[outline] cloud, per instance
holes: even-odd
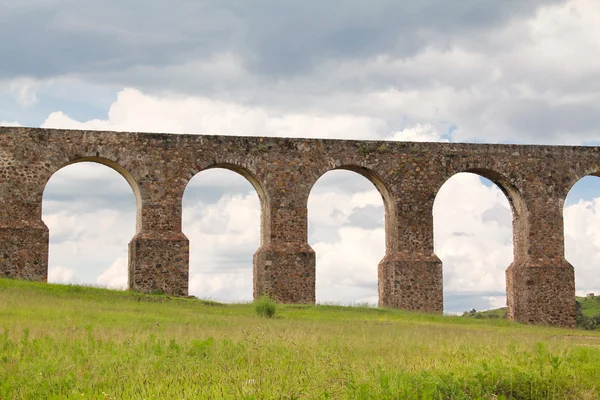
[[[440,189],[435,200],[433,211],[435,252],[444,264],[444,288],[446,292],[505,291],[505,271],[513,259],[512,228],[512,217],[507,199],[496,185],[486,186],[476,174],[462,173],[451,177]]]
[[[383,133],[400,132],[417,124],[434,126],[446,140],[463,141],[557,143],[568,144],[598,142],[594,116],[598,114],[600,70],[588,54],[598,53],[600,6],[594,0],[510,1],[499,5],[492,1],[466,5],[459,1],[430,0],[422,2],[381,1],[368,7],[351,1],[343,6],[267,2],[259,6],[239,4],[194,4],[178,1],[178,7],[167,7],[152,0],[143,8],[122,6],[118,10],[102,3],[83,7],[75,2],[50,2],[38,7],[12,5],[6,9],[0,31],[10,32],[14,40],[0,42],[0,51],[7,55],[2,80],[16,86],[15,93],[24,105],[39,100],[45,113],[49,102],[71,102],[71,109],[52,116],[47,125],[80,126],[66,117],[89,121],[86,127],[189,132],[192,127],[176,121],[166,125],[148,114],[148,122],[131,123],[126,113],[103,119],[97,98],[106,99],[107,89],[135,87],[156,98],[187,97],[206,100],[203,104],[191,102],[213,116],[211,121],[196,122],[194,131],[269,135],[274,129],[287,136],[381,138]],[[29,48],[25,60],[19,49]],[[311,30],[299,29],[310,22]]]
[[[42,207],[42,218],[48,227],[50,235],[49,269],[60,266],[75,271],[79,282],[96,285],[96,277],[117,259],[127,257],[127,244],[135,233],[135,199],[126,181],[116,172],[105,166],[93,163],[83,163],[69,166],[55,173],[48,183],[44,192]]]
[[[434,142],[448,142],[448,139],[443,139],[439,131],[431,124],[415,124],[414,126],[408,127],[399,132],[395,133],[391,140],[400,141]]]
[[[41,127],[50,128],[58,127],[76,129],[133,131],[226,134],[280,136],[287,137],[371,137],[386,126],[382,121],[349,115],[320,116],[316,115],[281,114],[276,111],[271,113],[267,110],[199,97],[168,96],[158,97],[145,94],[136,89],[126,88],[119,93],[116,101],[111,105],[107,120],[94,120],[83,122],[77,121],[60,112],[51,113]]]
[[[34,79],[30,78],[22,77],[23,78],[18,78],[11,81],[7,84],[9,92],[13,94],[18,104],[26,107],[31,106],[38,102],[37,92],[41,84],[40,82]],[[4,86],[0,82],[0,87]]]
[[[354,226],[339,227],[339,239],[332,241],[322,241],[311,244],[317,255],[317,272],[316,276],[317,282],[316,293],[318,302],[327,303],[331,302],[348,304],[357,302],[377,303],[377,267],[385,253],[384,228],[370,229],[364,229]]]
[[[565,231],[565,247],[566,259],[574,265],[575,274],[576,288],[587,293],[593,292],[600,293],[600,276],[598,269],[598,265],[600,265],[600,198],[596,198],[590,201],[583,201],[567,206],[564,211]]]
[[[190,274],[189,293],[198,297],[217,299],[223,301],[251,301],[253,292],[252,273],[253,254],[258,249],[260,241],[260,208],[258,196],[250,183],[243,177],[231,171],[214,169],[202,172],[193,178],[186,189],[183,199],[183,231],[190,241]],[[214,179],[231,183],[228,187],[213,186]]]
[[[467,6],[459,0],[411,2],[383,1],[365,6],[361,2],[346,1],[343,6],[311,1],[300,3],[271,0],[250,5],[243,2],[201,3],[175,1],[166,5],[156,0],[148,1],[140,8],[131,0],[123,1],[118,8],[104,3],[82,4],[68,0],[47,2],[33,6],[30,1],[22,5],[20,0],[9,0],[3,7],[0,28],[0,36],[13,38],[0,42],[0,50],[6,57],[6,65],[3,69],[5,75],[27,74],[39,77],[72,73],[92,76],[142,66],[163,66],[211,58],[224,52],[235,54],[242,58],[250,70],[261,76],[285,76],[307,73],[327,59],[344,60],[363,59],[386,53],[399,57],[409,57],[430,46],[446,47],[451,43],[477,37],[483,41],[499,27],[532,16],[541,5],[559,3],[555,1],[536,1],[508,0],[501,6],[490,0]],[[29,49],[25,55],[21,48]]]
[[[91,210],[111,210],[134,214],[136,205],[133,191],[125,179],[113,169],[96,163],[88,162],[83,162],[64,167],[51,176],[47,184],[44,193],[43,211],[46,215],[61,211],[66,203],[70,210],[79,212]]]
[[[14,121],[11,122],[7,121],[2,121],[4,120],[0,121],[0,126],[11,127],[18,127],[22,125],[18,122]]]
[[[98,276],[96,280],[97,284],[112,289],[119,289],[123,290],[127,289],[128,275],[127,271],[128,269],[128,262],[126,257],[120,257],[107,269]]]
[[[64,283],[62,284],[71,283],[77,283],[77,278],[74,270],[60,266],[55,266],[48,269],[48,282],[53,283]]]
[[[494,309],[506,307],[507,301],[506,296],[490,296],[486,298],[490,303],[489,306],[490,309]]]

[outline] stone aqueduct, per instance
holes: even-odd
[[[136,233],[129,245],[129,286],[140,291],[161,290],[169,294],[186,295],[188,286],[188,240],[181,230],[182,197],[188,181],[199,171],[211,168],[226,168],[241,174],[255,187],[261,201],[261,244],[254,256],[254,296],[265,294],[285,303],[313,303],[315,299],[315,254],[307,242],[307,200],[313,184],[326,172],[336,169],[355,171],[370,180],[381,193],[385,206],[386,253],[378,268],[379,301],[382,306],[441,313],[443,305],[442,263],[434,253],[432,208],[437,191],[453,174],[471,171],[495,182],[507,196],[513,212],[514,260],[506,272],[508,316],[516,321],[574,327],[576,310],[573,268],[564,257],[563,204],[569,190],[580,178],[600,172],[600,150],[596,147],[583,147],[367,141],[108,132],[1,127],[0,136],[0,276],[41,281],[47,280],[49,232],[41,218],[42,196],[45,186],[52,174],[66,165],[86,161],[101,163],[118,171],[131,185],[137,201]]]

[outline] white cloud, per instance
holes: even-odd
[[[98,276],[96,280],[97,284],[112,289],[120,289],[122,290],[127,289],[128,275],[128,260],[124,257],[120,257],[107,269]]]
[[[206,273],[198,272],[190,275],[189,289],[189,293],[203,299],[209,299],[218,301],[237,302],[247,302],[252,300],[252,268],[233,272],[222,272],[218,273],[212,272]]]
[[[69,283],[76,283],[77,281],[76,275],[74,270],[60,266],[49,267],[48,274],[48,283],[62,283],[64,284]]]
[[[37,103],[38,101],[37,93],[41,85],[42,85],[40,81],[26,77],[15,79],[0,86],[7,86],[8,91],[14,96],[19,105],[27,107],[31,106]]]
[[[507,199],[497,186],[484,186],[478,175],[461,173],[448,180],[439,191],[435,200],[433,212],[435,252],[444,264],[444,290],[450,292],[495,291],[505,291],[505,270],[513,260],[512,235],[512,217]]]
[[[575,274],[576,286],[578,290],[587,293],[593,292],[600,293],[600,246],[600,197],[590,201],[581,201],[575,204],[565,207],[564,213],[565,231],[565,251],[567,260],[574,266]]]
[[[385,236],[382,228],[368,230],[350,226],[342,226],[339,230],[339,240],[318,242],[311,244],[317,255],[316,263],[317,267],[317,301],[323,303],[337,302],[345,304],[359,302],[377,303],[377,267],[385,253]]]
[[[489,296],[484,298],[489,301],[489,309],[494,309],[506,307],[507,301],[507,300],[506,296]]]
[[[105,166],[92,163],[83,163],[65,167],[53,175],[46,186],[43,199],[42,218],[48,227],[50,234],[50,242],[49,263],[50,269],[60,266],[76,271],[78,281],[89,284],[96,284],[96,278],[110,265],[116,260],[127,256],[127,244],[133,237],[135,230],[135,199],[126,181],[119,175]],[[125,201],[120,202],[115,201],[119,193],[125,193]]]
[[[258,249],[260,241],[260,206],[258,196],[249,182],[235,172],[220,170],[209,170],[199,174],[190,181],[183,198],[183,231],[190,241],[190,276],[189,293],[198,297],[217,299],[223,301],[248,301],[252,299],[253,288],[252,273],[253,254]],[[215,177],[224,179],[238,189],[234,192],[221,189],[212,189],[196,190],[213,181]],[[213,202],[206,198],[206,195],[217,195],[217,200]]]
[[[94,120],[83,122],[76,121],[62,112],[54,112],[43,122],[42,127],[100,130],[197,133],[280,136],[287,137],[341,137],[368,138],[385,129],[385,123],[380,120],[350,115],[331,115],[327,116],[287,113],[255,107],[249,107],[233,103],[199,97],[168,96],[160,97],[145,94],[136,89],[126,88],[119,93],[116,101],[111,105],[107,120]]]
[[[4,120],[0,121],[0,126],[11,127],[18,127],[23,126],[18,122],[14,121],[10,122],[11,121],[2,121]]]
[[[414,126],[408,127],[401,131],[395,133],[391,140],[400,141],[432,142],[448,142],[448,139],[443,139],[439,131],[431,124],[415,124]]]

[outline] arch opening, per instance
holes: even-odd
[[[563,215],[565,250],[565,258],[574,266],[576,295],[587,299],[587,295],[593,293],[595,298],[600,298],[600,275],[597,267],[600,263],[600,177],[593,175],[587,175],[580,179],[572,186],[565,199],[563,207]]]
[[[134,179],[122,168],[111,162],[100,162],[96,159],[78,159],[62,167],[52,175],[46,184],[42,196],[42,218],[48,227],[50,238],[49,242],[48,281],[52,283],[68,283],[100,286],[116,289],[126,289],[128,284],[128,243],[136,232],[136,218],[139,211],[139,191]]]
[[[479,311],[506,307],[506,283],[505,272],[516,256],[513,245],[514,220],[523,206],[515,189],[503,183],[493,172],[476,170],[457,174],[449,178],[438,191],[433,204],[434,242],[435,253],[443,261],[444,291],[444,313],[458,314],[475,309]]]
[[[378,265],[385,253],[385,209],[390,197],[382,182],[368,171],[358,167],[345,167],[330,171],[321,176],[311,190],[308,201],[308,233],[309,243],[316,253],[316,298],[318,303],[351,304],[367,304],[375,307],[378,303]]]
[[[257,179],[244,169],[236,166],[219,165],[201,171],[193,176],[188,183],[184,192],[182,202],[182,230],[189,240],[190,248],[189,293],[201,298],[210,298],[220,301],[232,302],[251,301],[253,297],[253,256],[256,250],[265,243],[265,193]]]

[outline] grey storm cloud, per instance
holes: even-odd
[[[592,48],[573,46],[574,56],[547,60],[542,56],[553,51],[552,45],[537,49],[539,40],[527,24],[543,6],[562,5],[566,0],[485,0],[474,2],[451,0],[400,1],[380,0],[367,3],[356,0],[334,2],[265,0],[257,2],[140,1],[98,2],[67,0],[5,0],[0,3],[0,87],[22,76],[55,83],[31,89],[72,115],[89,118],[80,105],[92,101],[79,98],[56,104],[57,80],[65,79],[63,92],[71,94],[77,82],[86,82],[78,91],[82,93],[110,88],[136,87],[150,94],[187,94],[279,111],[331,114],[351,114],[384,120],[389,134],[416,123],[433,123],[442,131],[450,125],[458,128],[452,139],[458,141],[596,144],[598,70],[579,68]],[[29,123],[41,119],[25,112],[26,107],[13,107],[0,96],[1,120]],[[517,89],[525,81],[537,95],[524,98]],[[36,110],[45,116],[55,110],[41,100]],[[578,101],[555,102],[553,95]],[[564,40],[583,41],[576,37]],[[96,104],[93,112],[101,112]]]
[[[367,3],[356,0],[337,2],[271,0],[256,2],[224,1],[220,2],[160,1],[140,1],[126,0],[116,3],[64,0],[39,2],[16,0],[4,0],[0,6],[0,52],[3,56],[0,76],[4,78],[26,75],[40,78],[66,74],[106,73],[139,65],[159,66],[204,59],[218,53],[231,52],[238,55],[256,73],[272,77],[306,73],[323,60],[364,58],[382,54],[389,54],[399,58],[411,56],[430,45],[444,47],[461,38],[485,37],[484,33],[515,18],[524,18],[531,15],[539,5],[556,3],[560,0],[518,0],[465,2],[458,0],[428,0],[416,2],[383,0]]]

